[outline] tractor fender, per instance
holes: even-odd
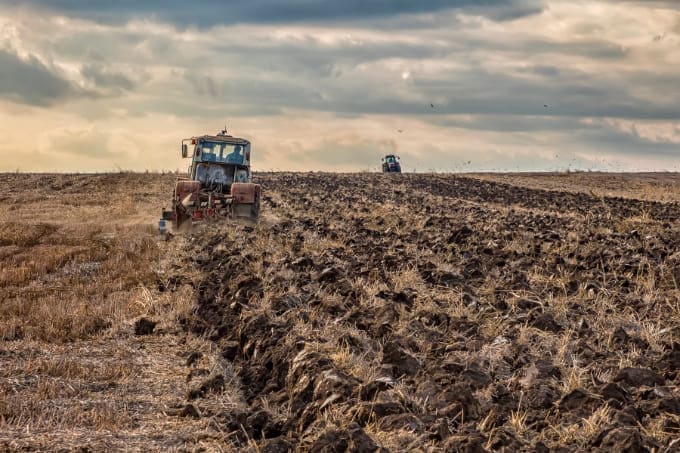
[[[199,181],[185,180],[177,180],[175,188],[175,200],[180,203],[188,197],[190,201],[195,201],[197,194],[201,188],[201,184]]]
[[[231,195],[234,203],[239,204],[251,204],[256,202],[256,199],[260,198],[261,191],[261,187],[259,184],[251,183],[233,183],[231,186]]]

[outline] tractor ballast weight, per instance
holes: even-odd
[[[245,217],[255,219],[259,217],[261,194],[261,186],[252,182],[250,163],[250,142],[244,139],[230,136],[224,130],[218,134],[193,137],[182,141],[182,157],[192,159],[187,177],[177,178],[173,194],[171,210],[162,209],[162,219],[172,221],[176,229],[188,220],[197,221],[216,218]]]

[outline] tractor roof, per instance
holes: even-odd
[[[219,135],[207,135],[192,137],[192,140],[200,141],[219,142],[231,144],[247,145],[251,143],[247,140],[227,135],[217,134]]]

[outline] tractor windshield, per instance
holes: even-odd
[[[395,156],[390,156],[392,155],[385,157],[385,161],[388,163],[396,163],[396,159]]]
[[[243,165],[247,165],[246,151],[246,146],[244,145],[215,142],[204,142],[197,146],[200,153],[200,160],[203,162],[225,163]]]

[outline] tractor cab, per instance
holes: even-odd
[[[400,160],[399,156],[393,155],[394,154],[389,154],[382,158],[382,169],[383,173],[401,173],[401,169]]]
[[[234,182],[245,183],[251,181],[250,164],[250,142],[244,139],[230,136],[223,131],[215,136],[205,135],[182,140],[182,154],[184,158],[191,157],[192,161],[188,172],[189,179],[200,182],[203,188],[214,190],[224,193],[228,192]]]

